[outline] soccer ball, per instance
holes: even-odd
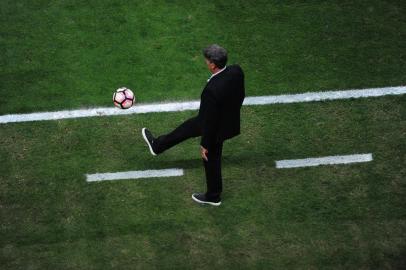
[[[116,90],[113,95],[113,101],[115,106],[122,109],[127,109],[131,107],[135,102],[135,97],[133,92],[129,89],[125,87],[121,87]]]

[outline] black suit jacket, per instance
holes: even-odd
[[[201,146],[207,149],[215,143],[222,142],[239,134],[240,134],[240,110],[245,97],[244,74],[240,66],[236,65],[226,66],[226,69],[212,78],[210,80],[206,85],[201,95],[201,100],[198,118],[202,126],[202,133]]]

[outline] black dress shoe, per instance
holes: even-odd
[[[213,199],[208,199],[205,194],[201,193],[196,193],[192,194],[192,199],[198,203],[203,204],[209,204],[215,206],[219,206],[221,203],[221,199],[219,198],[215,200]]]
[[[142,131],[142,135],[144,139],[149,147],[149,149],[152,155],[155,156],[157,155],[153,148],[153,146],[154,138],[152,134],[147,128],[143,128]]]

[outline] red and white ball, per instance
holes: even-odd
[[[131,107],[135,102],[135,97],[133,92],[129,89],[125,87],[121,87],[120,89],[119,87],[113,95],[113,101],[115,106],[121,109],[127,109]]]

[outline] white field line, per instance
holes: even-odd
[[[183,169],[164,169],[162,170],[156,170],[134,171],[121,172],[111,173],[86,174],[86,181],[91,182],[111,180],[117,180],[134,179],[145,178],[164,177],[168,177],[181,176],[184,174]]]
[[[198,110],[200,103],[199,101],[190,101],[186,102],[161,103],[147,104],[142,104],[136,105],[129,109],[123,110],[113,107],[58,111],[54,112],[44,112],[24,114],[12,114],[0,116],[0,124],[18,122],[36,121],[88,117],[117,115],[138,114],[156,112],[167,112],[193,110]],[[268,96],[245,97],[243,105],[259,105],[291,103],[307,102],[329,100],[375,97],[390,95],[401,95],[406,94],[406,86],[400,86],[396,87],[374,88],[367,89],[335,91],[315,92],[310,92],[299,94]]]
[[[324,165],[341,164],[357,163],[364,162],[368,162],[373,160],[372,153],[366,154],[357,154],[351,155],[335,156],[331,156],[315,158],[311,158],[292,160],[284,160],[276,161],[276,168],[291,168],[304,167]]]

